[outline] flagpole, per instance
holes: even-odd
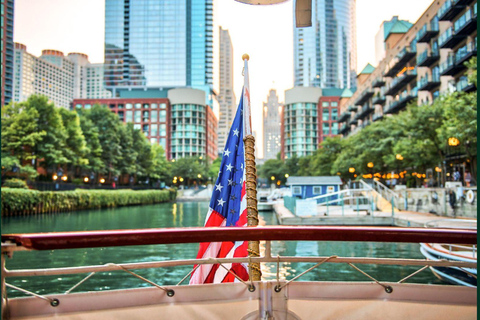
[[[244,115],[244,135],[245,157],[246,183],[247,211],[247,226],[257,226],[259,221],[258,217],[257,202],[257,181],[255,157],[255,139],[251,131],[250,101],[248,67],[247,63],[249,59],[248,54],[244,54],[242,58],[244,62],[244,82],[243,99],[244,103],[243,107]],[[249,263],[249,274],[252,281],[260,281],[262,275],[260,265],[259,263]],[[260,257],[259,241],[249,241],[248,248],[249,257]]]

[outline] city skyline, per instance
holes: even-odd
[[[241,55],[247,52],[250,56],[249,64],[253,122],[254,127],[262,128],[261,118],[262,106],[270,89],[277,89],[280,101],[284,102],[284,91],[293,87],[293,1],[288,1],[282,4],[269,6],[254,6],[242,4],[232,0],[215,2],[215,23],[230,32],[234,49],[234,88],[238,100],[243,84]],[[87,1],[71,0],[67,2],[58,0],[40,0],[33,2],[25,0],[16,0],[15,5],[15,18],[14,41],[26,44],[28,52],[38,56],[43,49],[54,49],[69,52],[81,52],[87,54],[92,63],[103,62],[104,48],[104,28],[105,6],[104,1],[85,0]],[[374,40],[382,22],[391,19],[394,15],[414,23],[431,4],[431,0],[406,0],[402,2],[386,2],[378,0],[356,1],[357,23],[357,72],[361,71],[367,63],[374,63],[375,59]],[[88,15],[88,25],[81,24]],[[36,22],[40,15],[43,23]],[[263,143],[258,146],[262,150]]]

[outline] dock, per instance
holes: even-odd
[[[339,207],[331,206],[328,213],[323,209],[320,213],[320,209],[315,213],[309,216],[297,216],[285,207],[282,201],[278,201],[273,207],[279,224],[282,225],[345,225],[384,226],[415,227],[424,227],[425,223],[433,220],[452,219],[452,217],[440,216],[434,214],[409,211],[402,211],[388,212],[376,211],[370,212],[366,210],[362,210],[358,211],[350,208],[344,208],[343,210]]]

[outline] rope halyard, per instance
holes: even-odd
[[[247,214],[247,226],[257,226],[259,221],[258,217],[257,202],[257,182],[255,158],[254,151],[255,153],[255,139],[252,135],[248,135],[244,137],[245,155],[246,184]],[[249,262],[249,278],[253,281],[260,281],[262,274],[259,263],[253,263]],[[259,241],[249,241],[248,250],[249,257],[260,257]]]

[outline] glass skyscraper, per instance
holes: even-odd
[[[356,47],[356,19],[355,0],[318,0],[312,2],[312,26],[305,28],[294,28],[294,80],[295,86],[312,86],[326,88],[350,88],[356,86],[356,70],[357,66]]]
[[[214,85],[214,51],[213,0],[106,0],[105,23],[105,84],[106,88],[113,91],[116,97],[121,90],[166,88],[179,87],[190,87],[205,90],[208,100]]]

